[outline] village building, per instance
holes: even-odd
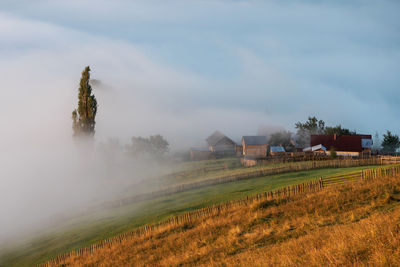
[[[267,155],[268,147],[267,138],[264,136],[243,136],[242,138],[243,156],[247,158],[265,158]]]
[[[228,137],[220,132],[219,131],[215,131],[212,135],[207,138],[206,141],[207,142],[209,151],[210,151],[216,155],[221,156],[226,156],[235,155],[236,153],[236,143]]]
[[[371,155],[371,150],[373,143],[371,135],[335,135],[311,135],[310,142],[312,147],[319,145],[323,146],[326,150],[326,154],[330,155],[330,151],[331,149],[335,150],[338,156],[363,157],[367,157]]]
[[[284,156],[286,152],[284,148],[285,147],[279,146],[271,146],[270,149],[270,156]]]

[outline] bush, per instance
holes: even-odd
[[[332,147],[330,150],[330,156],[332,159],[336,159],[337,158],[337,154],[336,150]]]

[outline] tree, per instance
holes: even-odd
[[[291,139],[292,133],[289,131],[282,131],[280,132],[272,133],[269,139],[269,145],[272,146],[280,146],[284,147],[286,151],[290,151],[294,150],[294,147],[291,141]]]
[[[400,141],[399,136],[396,135],[391,133],[388,129],[387,132],[387,133],[383,135],[384,138],[381,145],[382,145],[383,151],[386,152],[394,153],[400,146]]]
[[[132,155],[136,157],[147,156],[145,155],[156,156],[161,156],[168,152],[169,146],[169,144],[161,135],[157,134],[159,135],[150,136],[149,138],[139,137],[133,137],[131,138],[132,144],[127,146],[127,152]]]
[[[332,159],[336,159],[337,157],[337,153],[334,147],[331,147],[330,152],[330,156]]]
[[[155,154],[162,155],[168,152],[169,146],[169,144],[161,135],[157,134],[158,135],[150,136],[149,141],[152,147],[152,149]]]
[[[338,135],[355,135],[357,134],[356,131],[350,131],[349,129],[343,128],[339,123],[339,125],[332,127],[328,127],[330,126],[325,127],[324,134],[331,135],[337,134]]]
[[[79,90],[78,97],[78,108],[73,111],[72,114],[73,126],[74,136],[93,136],[95,132],[95,119],[97,112],[98,107],[96,98],[92,93],[92,89],[90,83],[90,68],[91,67],[87,66],[82,73]]]
[[[296,140],[299,145],[305,147],[309,145],[310,135],[315,134],[324,134],[325,128],[325,122],[322,120],[318,120],[315,116],[313,117],[308,117],[308,120],[304,123],[298,122],[294,125],[297,130],[297,140]]]

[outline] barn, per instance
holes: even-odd
[[[243,136],[242,139],[243,155],[247,158],[264,158],[267,156],[268,146],[267,140],[266,136]]]
[[[311,135],[311,147],[315,146],[320,145],[324,146],[327,150],[334,149],[337,153],[338,156],[348,156],[355,157],[370,156],[371,152],[371,148],[373,143],[371,135],[335,135]],[[329,151],[326,152],[329,154]]]
[[[218,131],[216,131],[206,139],[206,141],[208,145],[209,151],[210,151],[215,154],[221,156],[226,156],[235,155],[236,153],[236,143],[228,137],[222,133]]]

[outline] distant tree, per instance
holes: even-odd
[[[160,155],[162,155],[168,152],[169,146],[169,144],[161,135],[157,134],[158,135],[151,136],[149,137],[149,141],[152,147],[153,153]]]
[[[330,126],[325,127],[324,134],[331,135],[335,134],[340,135],[355,135],[357,134],[356,131],[350,131],[349,129],[343,128],[339,123],[339,125],[332,127],[328,127]]]
[[[387,130],[387,133],[383,135],[384,138],[381,145],[382,145],[383,151],[386,152],[394,153],[400,146],[400,141],[399,136],[396,135],[391,133],[391,131]]]
[[[291,141],[292,133],[289,131],[282,131],[280,132],[272,133],[269,139],[269,145],[272,146],[280,146],[284,147],[286,151],[289,151],[294,150],[294,147]]]
[[[126,148],[127,152],[133,156],[138,157],[149,155],[152,156],[161,156],[168,152],[169,147],[169,143],[160,135],[155,135],[153,136],[148,137],[150,138],[138,137],[133,137],[131,138],[132,144],[127,146]]]
[[[304,123],[298,122],[294,125],[297,130],[297,142],[300,146],[305,147],[309,145],[310,143],[310,135],[315,134],[324,134],[325,128],[325,122],[322,120],[318,120],[315,116],[313,117],[308,117],[308,120]]]
[[[95,132],[95,119],[97,112],[98,107],[96,98],[92,93],[92,89],[89,83],[90,79],[90,68],[91,67],[87,66],[82,73],[79,90],[78,97],[78,108],[73,111],[72,114],[73,126],[74,136],[80,136],[84,135],[89,136],[93,136]]]

